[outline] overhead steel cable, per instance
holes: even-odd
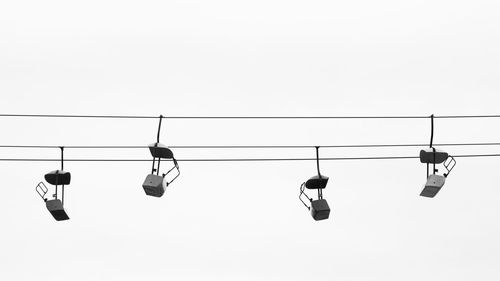
[[[54,114],[0,114],[0,117],[11,117],[34,118],[98,118],[105,119],[103,118],[112,119],[156,119],[159,117],[157,116],[150,116],[128,115],[74,115]]]
[[[175,149],[296,149],[315,148],[315,145],[174,145],[167,147]],[[320,148],[369,148],[392,147],[423,147],[428,146],[428,144],[355,144],[351,145],[347,144],[335,145],[321,145]],[[149,147],[145,145],[69,145],[63,147],[70,149],[142,149]],[[479,143],[449,143],[433,144],[436,146],[500,146],[500,142],[483,142]],[[60,146],[52,145],[0,145],[0,148],[40,148],[45,149],[60,148]]]
[[[160,118],[169,119],[425,119],[431,116],[419,116],[415,115],[411,116],[398,115],[392,116],[166,116],[164,115]],[[158,116],[125,115],[82,115],[60,114],[0,114],[0,117],[15,117],[38,118],[97,118],[120,119],[157,119]],[[500,118],[499,114],[495,114],[491,115],[451,115],[433,116],[437,119],[453,119],[476,118]]]
[[[317,158],[204,158],[194,159],[187,158],[189,159],[177,159],[178,162],[266,162],[277,161],[317,161]],[[328,157],[320,158],[321,161],[332,161],[355,160],[390,160],[413,159],[419,159],[419,156],[375,156],[371,157]],[[66,159],[63,161],[72,162],[151,162],[151,159],[114,159],[100,158],[94,159],[88,158],[90,159]],[[0,161],[7,162],[49,162],[60,161],[60,159],[38,158],[0,158]],[[456,158],[471,158],[494,157],[500,157],[500,154],[463,154],[461,155],[452,155]]]

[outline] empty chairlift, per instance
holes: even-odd
[[[64,171],[63,156],[63,147],[61,147],[61,170],[52,171],[46,174],[44,178],[48,184],[55,186],[54,191],[52,195],[48,197],[46,196],[49,191],[49,189],[44,182],[40,182],[36,187],[36,191],[44,201],[48,210],[57,222],[70,219],[64,207],[64,196],[65,186],[70,184],[71,180],[71,173]],[[59,193],[59,188],[60,186],[61,193]]]
[[[434,117],[435,116],[431,115],[431,137],[430,144],[429,148],[420,151],[420,162],[426,164],[427,164],[427,179],[423,189],[420,194],[420,196],[434,198],[444,185],[448,176],[453,168],[455,167],[456,163],[455,159],[446,152],[440,150],[433,147],[434,125]],[[447,172],[441,175],[435,173],[440,172],[436,168],[437,164],[443,164]],[[432,173],[429,172],[430,167],[432,164]]]
[[[157,142],[149,145],[149,149],[153,159],[152,169],[151,174],[148,174],[142,186],[146,194],[147,195],[155,197],[162,197],[166,189],[180,174],[178,163],[174,156],[172,151],[168,147],[163,144],[159,142],[160,135],[161,123],[163,116],[160,116],[160,119],[157,137]],[[160,165],[162,159],[172,160],[173,166],[165,173],[160,174]],[[175,170],[176,174],[172,177],[168,176],[168,175]]]
[[[328,176],[321,175],[319,167],[319,147],[316,147],[316,155],[317,167],[318,175],[312,177],[305,182],[301,184],[299,198],[304,205],[309,209],[314,220],[324,220],[329,218],[330,212],[330,208],[327,202],[323,197],[323,189],[325,189],[327,185],[329,178]],[[305,193],[305,189],[312,190],[317,190],[317,200],[310,197]],[[303,199],[305,196],[309,202],[308,205]]]
[[[456,160],[445,152],[439,151],[434,148],[429,148],[431,149],[421,150],[420,155],[420,159],[421,163],[427,164],[427,180],[422,191],[421,190],[420,196],[432,198],[436,196],[437,194],[445,184],[446,179],[456,164]],[[435,173],[440,172],[436,168],[436,164],[443,164],[447,172],[441,175]],[[432,173],[429,173],[429,166],[432,165]]]
[[[146,194],[150,196],[159,197],[163,196],[166,189],[180,174],[179,166],[176,160],[173,155],[172,151],[164,145],[160,143],[154,143],[149,146],[150,151],[153,158],[153,165],[151,174],[148,174],[142,186]],[[173,167],[172,167],[165,173],[160,176],[160,167],[161,159],[171,159],[173,163]],[[165,177],[175,170],[177,174],[169,180]]]

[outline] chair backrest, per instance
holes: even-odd
[[[149,144],[149,149],[152,156],[152,157],[157,158],[168,159],[172,159],[174,158],[173,153],[168,147],[160,143],[154,143],[150,145]]]
[[[56,170],[50,172],[45,175],[45,179],[49,184],[56,185],[69,185],[71,181],[71,176],[70,172],[66,172],[61,170]]]
[[[439,164],[444,162],[448,157],[448,153],[437,149],[429,148],[428,149],[422,150],[420,152],[420,161],[421,163],[434,164]]]
[[[329,178],[328,176],[320,175],[322,176],[316,175],[307,180],[305,185],[307,189],[322,189],[326,188]]]

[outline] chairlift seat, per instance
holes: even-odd
[[[147,195],[156,197],[160,197],[164,194],[165,190],[163,183],[164,178],[161,176],[152,174],[148,174],[142,186],[144,190]]]
[[[58,199],[53,199],[55,200],[50,200],[46,201],[46,206],[49,211],[56,221],[61,221],[70,219],[63,207],[62,201]]]
[[[330,207],[325,199],[318,199],[320,200],[315,200],[311,201],[311,214],[314,219],[314,220],[318,221],[319,220],[324,220],[329,218],[330,211]]]
[[[444,185],[445,183],[445,177],[440,175],[436,175],[434,174],[429,176],[426,183],[424,188],[421,193],[420,196],[432,198],[436,196],[436,195]]]
[[[321,175],[317,175],[313,177],[312,177],[308,180],[307,180],[305,185],[307,189],[322,189],[326,188],[329,178],[328,176]]]
[[[170,159],[174,158],[173,153],[166,145],[159,143],[154,143],[149,145],[149,149],[151,153],[151,155],[155,158]]]
[[[438,164],[442,163],[447,160],[448,156],[449,157],[448,153],[445,152],[441,150],[435,149],[435,152],[433,148],[427,148],[429,149],[421,150],[420,153],[420,159],[421,163],[434,164]]]
[[[61,170],[56,170],[50,172],[45,175],[45,179],[49,184],[56,185],[69,185],[71,180],[71,176],[70,172],[66,172]]]

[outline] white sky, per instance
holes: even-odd
[[[499,114],[500,36],[499,4],[495,1],[272,1],[100,1],[2,1],[0,5],[0,112],[42,114],[221,115],[395,115]],[[280,163],[181,163],[182,174],[161,199],[146,196],[141,185],[150,168],[150,163],[67,163],[65,168],[73,174],[72,184],[67,188],[66,205],[71,221],[55,222],[33,189],[46,172],[59,168],[59,163],[1,163],[3,200],[0,206],[0,280],[268,280],[500,280],[499,174],[496,168],[500,159],[483,159],[460,159],[442,191],[433,200],[418,196],[425,179],[425,166],[417,160],[322,162],[322,173],[331,177],[325,196],[332,209],[330,220],[315,223],[297,198],[300,183],[315,174],[314,162]],[[429,142],[429,120],[239,121],[166,120],[161,141],[169,145],[241,145],[260,144],[315,145]],[[157,120],[109,120],[1,118],[1,144],[48,145],[147,145],[156,139]],[[477,142],[500,141],[499,120],[436,120],[436,142]],[[277,150],[205,151],[175,149],[177,158],[214,157],[314,157],[314,150]],[[418,155],[418,148],[401,149],[322,149],[323,156]],[[146,150],[67,150],[66,157],[150,158]],[[0,149],[0,157],[59,157],[58,150],[26,150]],[[449,153],[500,153],[500,148],[451,147]]]

